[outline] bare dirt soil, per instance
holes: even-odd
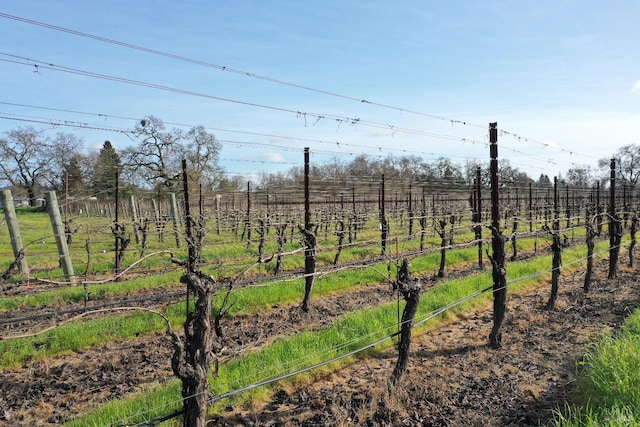
[[[26,361],[21,367],[3,370],[0,375],[0,425],[38,425],[59,424],[109,399],[117,398],[174,378],[170,367],[171,351],[170,339],[166,333],[154,333],[132,340],[112,342],[86,350],[62,355],[42,361]],[[276,306],[253,314],[237,315],[227,320],[226,352],[222,358],[229,358],[248,350],[264,345],[271,340],[328,322],[348,311],[388,302],[392,297],[389,285],[372,285],[365,288],[319,298],[314,303],[313,313],[305,314],[296,306]]]
[[[508,316],[503,333],[503,348],[495,350],[487,346],[492,319],[491,307],[459,316],[443,327],[414,339],[408,372],[395,389],[389,389],[388,381],[397,357],[394,349],[377,353],[316,381],[304,389],[294,390],[283,388],[276,392],[271,402],[251,408],[228,408],[229,413],[215,416],[210,425],[237,426],[408,426],[528,426],[551,425],[554,411],[573,397],[577,372],[577,363],[598,336],[617,327],[640,303],[640,285],[635,271],[622,269],[615,280],[606,281],[607,261],[600,259],[590,293],[585,295],[582,289],[584,275],[579,273],[563,276],[557,307],[554,311],[544,310],[550,288],[546,285],[527,293],[511,296],[508,305]]]
[[[211,418],[210,425],[275,426],[357,425],[379,426],[546,425],[553,411],[573,391],[577,361],[601,332],[613,329],[638,305],[640,285],[636,280],[636,272],[622,268],[616,280],[606,281],[606,259],[597,262],[591,293],[585,295],[581,289],[583,276],[579,274],[562,276],[557,310],[543,310],[549,290],[547,285],[529,293],[510,296],[508,317],[503,333],[504,348],[497,350],[489,349],[486,344],[491,324],[490,307],[462,315],[437,330],[414,339],[408,372],[394,390],[389,391],[387,382],[397,358],[394,349],[374,353],[299,390],[280,388],[269,403],[254,403],[248,408],[232,408]],[[67,354],[44,361],[26,361],[22,366],[0,372],[0,425],[42,425],[59,424],[109,399],[117,398],[172,379],[170,339],[162,332],[122,342],[114,342],[76,353]],[[297,306],[275,306],[259,313],[235,316],[228,320],[228,357],[265,344],[270,340],[325,323],[347,311],[377,305],[393,298],[388,285],[371,285],[366,288],[313,299],[313,313],[304,316]],[[450,274],[467,275],[475,268],[471,265]]]

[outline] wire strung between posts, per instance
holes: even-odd
[[[250,390],[259,387],[281,381],[288,378],[331,364],[379,345],[399,335],[399,332],[395,332],[386,336],[364,346],[346,353],[295,371],[253,383],[237,389],[211,397],[207,400],[209,405],[213,404],[219,401]],[[457,306],[477,297],[493,288],[489,286],[470,295],[436,310],[432,312],[420,321],[415,323],[414,327],[427,321]],[[141,426],[150,427],[181,415],[185,412],[181,409],[169,414],[154,419],[150,421],[134,424],[134,426]],[[394,328],[398,325],[390,325],[389,328]]]
[[[112,311],[143,311],[158,315],[164,319],[167,324],[168,331],[171,331],[171,325],[168,318],[164,314],[152,309],[144,307],[114,307],[110,308],[87,311],[71,318],[60,322],[37,332],[28,333],[16,335],[0,337],[0,341],[27,338],[38,336],[61,326],[78,320],[89,315]]]
[[[399,150],[395,149],[387,149],[377,146],[371,146],[360,144],[347,143],[335,140],[333,141],[310,138],[304,138],[284,135],[264,133],[214,127],[203,127],[207,130],[219,132],[236,133],[263,137],[281,140],[282,139],[294,141],[318,143],[341,147],[350,147],[374,150],[399,151],[406,153],[411,153],[424,155],[441,156],[445,153],[437,153],[403,149]],[[0,104],[28,108],[62,112],[76,114],[93,116],[103,118],[111,118],[139,122],[139,118],[128,117],[103,113],[88,112],[59,108],[39,106],[24,104],[0,101]],[[19,115],[12,113],[4,113],[28,118],[44,120],[42,123],[50,124],[60,121],[59,125],[78,123],[79,126],[81,123],[68,120],[57,119],[35,116]],[[197,125],[172,122],[163,122],[168,125],[191,128]],[[123,132],[128,130],[113,128],[114,131]],[[109,128],[98,127],[97,130],[108,130]],[[463,159],[472,159],[469,157],[457,156]],[[277,148],[281,146],[266,144]],[[299,151],[299,146],[294,148]],[[85,123],[88,127],[90,124]],[[345,154],[343,151],[339,153]]]
[[[219,401],[246,391],[262,386],[271,384],[344,359],[376,346],[399,335],[399,332],[395,332],[376,341],[346,353],[295,371],[253,383],[243,387],[211,397],[207,400],[210,405]],[[414,323],[414,328],[462,304],[478,297],[486,292],[505,289],[509,285],[517,282],[534,278],[543,274],[547,274],[553,270],[547,270],[542,272],[538,272],[530,275],[514,279],[508,280],[505,286],[499,289],[493,289],[493,286],[486,287],[458,300],[433,311]],[[136,426],[145,426],[149,427],[158,425],[160,423],[179,416],[185,412],[181,409],[169,414],[154,419],[150,421],[134,424]],[[564,265],[563,267],[571,265],[585,260],[589,257],[584,257]],[[608,252],[608,249],[592,255],[595,257],[604,253]],[[390,325],[389,328],[396,328],[398,325]]]
[[[367,100],[307,86],[249,72],[194,59],[171,53],[137,45],[62,27],[4,13],[0,13],[1,17],[50,29],[123,47],[173,59],[220,70],[244,76],[305,90],[371,105],[398,111],[402,113],[408,113],[430,118],[449,122],[452,124],[462,124],[468,126],[472,126],[484,129],[487,126],[472,123],[467,121],[453,119],[429,113],[421,112]]]
[[[0,322],[0,324],[8,324],[45,317],[53,317],[65,314],[86,310],[84,309],[68,310],[16,319],[10,319]],[[257,285],[254,281],[250,281],[243,287],[259,287],[270,286],[276,283],[284,283],[288,281],[295,280],[305,277],[304,274],[294,276],[290,279],[275,281],[270,277],[263,280],[273,282],[263,285]],[[552,272],[554,269],[537,272],[529,275],[508,280],[507,284],[514,283],[534,278]],[[329,271],[315,273],[320,277],[335,272],[352,268],[373,268],[369,265],[363,265],[343,266],[342,268],[332,269]],[[112,310],[118,310],[118,308],[109,308],[108,304],[97,307],[98,309],[83,313],[82,316],[89,314],[94,314],[100,312],[106,312]],[[583,257],[562,265],[564,267],[580,263],[588,259],[590,257]],[[611,249],[609,247],[599,252],[593,253],[592,258],[608,253]],[[5,337],[0,337],[0,340],[4,339],[19,338],[24,336],[9,336]],[[629,246],[625,243],[612,248],[617,249]],[[140,298],[140,300],[152,300],[152,297]],[[69,320],[56,324],[55,328],[63,323],[67,323]],[[36,334],[38,335],[53,328],[49,328]],[[140,307],[140,310],[154,311],[153,310]],[[455,246],[467,246],[471,243],[461,244]],[[386,275],[377,272],[386,279]],[[370,335],[374,335],[381,331],[376,331]],[[135,302],[138,300],[132,300],[128,302]],[[178,296],[182,293],[174,293]],[[366,336],[358,338],[361,339],[366,338]],[[388,328],[397,326],[393,325]],[[346,343],[351,345],[351,342]]]
[[[363,98],[358,98],[326,90],[319,89],[258,74],[187,57],[159,50],[149,48],[83,32],[59,26],[4,13],[0,13],[1,17],[66,33],[143,52],[224,71],[243,76],[253,78],[326,95],[397,111],[401,113],[407,113],[449,122],[453,125],[458,124],[486,129],[486,126],[462,120],[453,119],[438,115],[413,110],[368,100]],[[503,129],[498,129],[501,136],[509,135],[519,142],[524,141],[538,144],[546,148],[552,148],[550,144]],[[595,156],[558,147],[559,151],[572,155],[578,155],[595,159]]]
[[[69,120],[23,115],[12,113],[0,113],[0,119],[25,122],[77,128],[115,132],[127,135],[133,132],[129,129],[124,129]],[[208,127],[204,129],[211,130],[247,134],[274,138],[318,143],[371,150],[419,154],[425,156],[444,156],[444,153],[427,152],[408,149],[388,148],[358,144],[286,136]],[[0,102],[0,104],[4,104],[44,109],[109,118],[115,118],[137,121],[139,120],[127,117],[97,113],[80,112],[71,110],[11,103],[7,102]],[[281,149],[287,151],[298,151],[299,147],[282,146],[266,143],[259,143],[251,141],[238,141],[220,140],[220,142],[236,145],[247,145],[262,146]],[[532,159],[550,163],[554,165],[562,165],[575,166],[575,162],[561,162],[505,146],[507,150],[524,155]],[[464,143],[468,141],[474,144],[484,143],[480,141],[450,135],[423,133],[418,133],[437,138],[459,140]],[[314,150],[314,154],[327,154],[355,156],[359,153],[327,150]],[[291,163],[260,161],[248,161],[244,159],[223,159],[227,161],[288,164],[297,164]],[[513,165],[535,169],[544,172],[545,168],[513,162]],[[327,115],[321,115],[322,118],[332,118],[338,121],[348,121],[350,118],[338,118]],[[194,125],[166,122],[171,125],[185,127],[194,127]],[[384,158],[384,154],[373,154],[369,151],[368,156]],[[453,156],[465,160],[475,160],[475,157]],[[395,131],[402,130],[391,125],[384,125]],[[312,113],[301,113],[305,115],[316,116]],[[0,59],[0,61],[11,62],[16,61],[8,61]],[[357,121],[361,123],[369,123]]]
[[[344,355],[340,355],[330,359],[296,371],[260,381],[229,392],[214,396],[209,399],[209,404],[212,404],[223,399],[254,388],[276,382],[340,360],[375,346],[398,335],[397,332],[380,339],[375,342],[354,350]],[[424,323],[429,320],[455,307],[473,299],[494,288],[489,286],[432,312],[425,317],[414,324],[414,327]],[[184,410],[177,410],[169,414],[159,417],[147,422],[138,423],[133,425],[140,426],[153,426],[183,414]],[[550,272],[553,270],[548,270],[519,278],[507,281],[507,285],[520,281],[530,279]],[[584,257],[564,265],[565,266],[584,261],[589,257]],[[592,255],[594,257],[607,252],[608,249]],[[397,325],[392,325],[388,328],[395,327]]]
[[[183,89],[131,79],[114,76],[58,65],[43,61],[11,54],[0,51],[0,55],[18,59],[19,60],[0,59],[0,61],[31,67],[35,65],[39,68],[110,81],[176,93],[253,107],[261,108],[284,113],[294,114],[298,117],[302,117],[307,125],[306,118],[313,118],[319,121],[324,119],[333,120],[340,124],[361,125],[414,135],[424,136],[448,140],[455,140],[483,144],[483,142],[451,135],[441,134],[364,120],[358,117],[352,117],[330,114],[307,112],[269,105],[217,96],[195,91]]]
[[[424,255],[440,251],[443,247],[437,246],[422,249],[389,256],[379,256],[368,259],[342,263],[338,266],[329,265],[321,268],[314,274],[319,277],[323,276],[346,269],[355,268],[365,268],[382,261],[392,261],[397,260],[402,256],[415,256]],[[287,274],[280,275],[275,280],[273,277],[253,278],[238,282],[239,287],[259,287],[270,286],[270,283],[283,283],[289,281],[294,281],[308,276],[301,273],[294,271]],[[101,284],[110,282],[127,273],[137,264],[145,259],[159,254],[166,253],[172,254],[172,251],[161,251],[149,254],[130,265],[117,276],[101,280],[90,280],[81,282],[84,284]],[[444,249],[450,250],[468,247],[481,242],[486,245],[492,239],[488,237],[481,240],[473,240],[466,242],[445,246]],[[32,280],[61,286],[76,284],[68,281],[56,281],[31,277]],[[546,233],[539,231],[516,233],[516,236],[520,238],[531,237],[539,237]],[[582,228],[578,225],[567,228],[559,230],[564,232]],[[336,250],[338,246],[323,248],[323,252],[327,252]],[[290,255],[298,252],[302,249],[298,249],[282,253],[282,255]],[[368,243],[377,242],[377,240],[369,240],[364,242],[356,242],[351,245],[356,245]],[[275,257],[278,253],[274,253],[271,257]],[[420,231],[415,234],[420,235]],[[403,241],[409,239],[405,237]],[[607,221],[602,223],[606,225]],[[264,282],[268,282],[265,284],[260,284]]]

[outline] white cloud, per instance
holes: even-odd
[[[286,158],[282,155],[278,153],[266,153],[262,155],[263,160],[266,161],[276,163],[284,163],[286,162]]]
[[[632,91],[636,93],[640,93],[640,80],[633,85]]]

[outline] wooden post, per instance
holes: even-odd
[[[64,211],[64,223],[66,223],[68,219],[69,207],[69,176],[68,171],[65,171],[65,190]]]
[[[356,212],[356,205],[355,190],[355,186],[352,186],[351,190],[352,200],[352,213],[355,214]]]
[[[497,123],[490,123],[490,128],[489,132],[490,140],[490,164],[491,186],[492,242],[492,249],[493,255],[489,257],[492,264],[493,292],[494,299],[493,308],[493,327],[489,337],[489,345],[493,348],[501,348],[502,342],[501,329],[506,315],[507,293],[504,239],[500,230],[499,189],[498,156],[497,135]]]
[[[310,188],[309,177],[310,173],[309,168],[309,148],[305,146],[304,154],[304,229],[300,229],[303,235],[303,239],[305,247],[305,293],[302,304],[302,310],[307,313],[310,308],[310,296],[312,292],[315,276],[315,271],[317,260],[317,238],[312,228],[310,206]]]
[[[251,243],[251,236],[252,232],[251,221],[251,184],[249,180],[247,183],[247,209],[246,213],[245,226],[247,238],[247,247],[249,247]]]
[[[352,228],[353,232],[352,233],[350,228],[349,239],[349,243],[351,243],[355,240],[357,239],[358,223],[358,218],[356,206],[355,187],[356,186],[352,186]]]
[[[553,192],[553,200],[554,212],[553,227],[552,225],[553,230],[558,231],[560,228],[560,219],[559,202],[558,185],[558,181],[557,176],[554,176]]]
[[[636,237],[638,218],[637,212],[634,211],[631,215],[630,232],[630,244],[628,250],[629,257],[628,266],[633,268],[634,264],[634,249],[636,245],[637,241],[636,242]]]
[[[411,239],[413,236],[413,224],[414,218],[412,202],[412,182],[409,183],[408,205],[408,209],[409,231],[409,238]]]
[[[219,235],[221,234],[220,221],[220,213],[221,195],[219,194],[214,197],[214,198],[216,217],[216,234]]]
[[[309,148],[305,146],[304,151],[304,224],[305,230],[310,230],[311,228],[310,196],[310,157]]]
[[[620,218],[618,216],[616,210],[616,202],[615,198],[616,194],[615,189],[616,191],[616,159],[612,157],[610,165],[611,169],[610,174],[610,187],[609,210],[609,228],[608,226],[610,240],[609,257],[609,266],[608,279],[614,279],[617,275],[617,263],[622,235]]]
[[[571,210],[569,192],[569,185],[565,186],[565,196],[566,198],[565,203],[566,223],[566,227],[567,229],[571,227]]]
[[[55,191],[48,191],[45,195],[48,211],[50,218],[56,241],[61,266],[64,274],[67,281],[74,283],[75,280],[73,267],[67,244],[64,226],[61,218],[59,206],[57,200]]]
[[[119,211],[120,204],[119,195],[119,174],[117,169],[115,172],[115,213],[113,233],[115,237],[114,251],[115,259],[115,274],[116,276],[120,273],[121,269],[120,245],[120,236]]]
[[[623,185],[623,204],[622,202],[623,210],[623,220],[624,218],[623,228],[627,228],[627,223],[629,219],[629,212],[627,208],[627,186],[625,182]]]
[[[140,244],[140,230],[138,226],[138,222],[139,220],[136,203],[134,195],[131,195],[129,200],[134,233],[136,244]]]
[[[156,229],[158,233],[158,238],[159,242],[163,242],[163,234],[161,224],[161,217],[159,207],[159,202],[155,200],[157,199],[152,199],[152,209],[154,213],[156,228]]]
[[[190,211],[189,192],[186,160],[182,158],[182,174],[184,198],[184,206],[186,222],[185,227],[185,231],[188,248],[188,255],[187,270],[190,274],[197,270],[197,261],[199,257],[197,253],[198,249],[194,235],[193,227],[194,223]],[[175,194],[171,194],[174,196],[172,200],[175,200]],[[190,310],[188,306],[186,310]],[[187,299],[188,301],[188,294]]]
[[[12,196],[11,191],[7,189],[0,192],[0,193],[5,219],[9,230],[9,234],[15,259],[20,259],[18,266],[21,274],[28,274],[28,268],[26,258],[24,254],[24,247],[22,241]]]
[[[478,269],[483,270],[482,232],[482,195],[481,168],[478,166],[476,169],[476,206],[477,204],[476,220],[477,224],[475,228],[475,237],[478,242],[477,244],[478,248]]]
[[[596,198],[596,221],[597,235],[600,236],[602,231],[603,222],[602,221],[602,210],[600,196],[601,191],[600,190],[601,185],[599,180],[597,181]]]
[[[381,255],[386,255],[386,249],[388,233],[388,223],[386,218],[385,207],[385,177],[384,172],[381,177],[380,202],[380,218],[381,240]]]
[[[176,248],[181,248],[181,243],[179,227],[179,214],[176,197],[175,193],[170,193],[170,202],[171,214],[174,232],[176,243]]]
[[[419,222],[421,227],[420,244],[420,252],[424,251],[424,242],[426,234],[427,222],[427,214],[426,195],[426,191],[424,187],[422,187],[421,210],[420,218]]]
[[[530,181],[528,187],[529,193],[528,191],[529,198],[528,215],[529,227],[529,231],[532,232],[533,228],[533,211],[534,207],[533,206],[532,187],[532,183]]]

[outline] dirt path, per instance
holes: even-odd
[[[270,403],[250,409],[240,408],[214,417],[214,425],[235,426],[317,426],[321,425],[406,426],[537,426],[551,424],[553,410],[561,406],[575,388],[576,362],[599,334],[617,327],[639,304],[640,284],[637,280],[637,272],[623,269],[615,281],[605,281],[606,261],[600,260],[591,293],[585,295],[582,290],[583,275],[579,274],[563,277],[557,310],[551,311],[543,310],[550,290],[546,285],[534,291],[510,297],[508,318],[503,333],[504,347],[498,350],[488,349],[487,338],[491,325],[491,311],[489,307],[458,317],[439,329],[414,340],[408,373],[395,391],[388,392],[387,383],[396,359],[396,352],[392,349],[378,353],[320,379],[303,390],[278,389]]]
[[[171,350],[169,337],[163,333],[154,333],[132,340],[112,342],[75,353],[65,354],[43,361],[26,361],[20,368],[5,369],[0,374],[0,425],[38,425],[57,424],[69,420],[72,416],[85,412],[108,399],[118,398],[145,388],[174,378],[170,366]],[[230,357],[263,345],[276,338],[291,335],[300,330],[325,324],[346,312],[391,301],[392,297],[389,285],[373,285],[363,288],[314,299],[312,313],[304,316],[296,305],[275,306],[268,310],[246,315],[237,315],[228,320],[227,351],[223,356]]]
[[[170,365],[171,352],[170,341],[164,333],[145,334],[137,339],[112,342],[89,349],[62,355],[42,361],[26,361],[20,368],[2,370],[0,376],[0,422],[36,425],[57,424],[69,420],[75,415],[85,412],[108,399],[119,398],[151,386],[174,378]],[[277,306],[251,314],[236,315],[227,320],[227,351],[222,358],[228,358],[254,348],[262,346],[277,338],[292,335],[300,330],[329,324],[332,320],[350,311],[377,306],[395,299],[388,284],[375,284],[312,299],[312,309],[310,314],[303,314],[296,304]],[[476,273],[475,264],[459,265],[450,272],[447,279]],[[5,313],[4,317],[46,314],[51,308],[22,310],[16,313]],[[4,326],[12,332],[33,328],[34,324],[25,321],[24,324]],[[128,297],[142,297],[153,304],[152,293],[146,291]],[[81,303],[67,305],[65,309],[81,308]],[[438,282],[427,277],[428,286],[435,286]],[[98,302],[102,304],[112,301],[116,297],[109,297]]]
[[[417,418],[439,420],[431,411],[446,415],[479,410],[477,399],[484,400],[485,388],[500,390],[486,366],[502,363],[499,373],[510,386],[533,364],[532,376],[546,376],[554,367],[553,356],[569,350],[564,322],[577,317],[584,320],[575,335],[580,337],[566,362],[565,370],[572,370],[576,355],[602,327],[602,321],[614,324],[620,321],[622,312],[613,320],[611,303],[604,301],[609,283],[599,283],[597,274],[592,294],[584,298],[581,290],[568,295],[566,290],[579,288],[579,278],[565,278],[561,285],[560,309],[550,313],[540,310],[545,301],[532,295],[523,297],[513,296],[510,302],[510,312],[523,314],[517,318],[510,316],[505,332],[505,349],[491,352],[484,347],[491,321],[489,310],[482,310],[415,341],[408,374],[398,393],[391,395],[385,392],[385,383],[396,359],[392,350],[361,361],[302,391],[280,391],[273,402],[253,413],[230,414],[226,419],[219,419],[221,425],[262,425],[309,425],[364,424],[370,419],[372,425],[424,425]],[[169,341],[165,334],[157,333],[122,342],[114,342],[76,353],[67,354],[45,361],[26,361],[21,368],[0,371],[0,425],[37,425],[58,424],[107,400],[121,397],[171,379]],[[274,338],[290,335],[299,330],[324,324],[348,311],[378,305],[393,299],[388,285],[373,285],[363,288],[314,299],[313,314],[303,316],[296,306],[276,306],[258,313],[229,318],[229,357],[267,343]],[[537,384],[522,395],[543,399],[549,389]],[[494,413],[504,409],[505,403],[493,398],[486,402]],[[476,266],[471,265],[451,272],[451,276],[470,274]],[[528,362],[509,359],[523,353],[534,358]],[[461,372],[476,379],[466,386]],[[528,345],[518,342],[520,335],[529,337]],[[549,331],[558,325],[557,337]],[[561,304],[574,298],[573,306]],[[462,425],[447,423],[433,421],[437,425]],[[508,393],[510,403],[518,400]],[[605,267],[599,266],[598,273],[606,272]],[[558,376],[556,384],[562,384],[563,378]],[[451,385],[443,388],[443,378]],[[632,273],[622,272],[621,277]]]

